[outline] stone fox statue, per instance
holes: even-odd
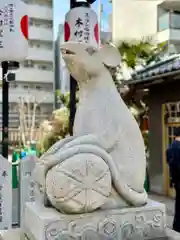
[[[73,165],[73,157],[78,158],[78,154],[81,154],[81,162],[85,161],[86,155],[92,159],[91,164],[93,161],[93,156],[98,156],[108,167],[112,181],[110,180],[112,187],[108,194],[103,193],[106,198],[102,200],[94,207],[84,210],[78,210],[82,212],[94,211],[97,208],[105,209],[129,206],[139,206],[144,205],[147,201],[147,195],[143,187],[145,176],[146,162],[144,142],[138,125],[116,89],[108,67],[117,67],[120,63],[121,59],[118,50],[113,45],[106,45],[102,48],[96,49],[87,44],[70,42],[62,45],[61,49],[63,57],[69,71],[79,85],[79,101],[75,118],[73,136],[60,141],[50,148],[48,152],[43,155],[37,165],[35,172],[35,178],[45,196],[57,210],[74,213],[78,211],[74,211],[71,203],[65,207],[62,207],[62,201],[54,200],[51,189],[53,188],[49,182],[56,181],[54,176],[58,174],[57,170],[51,173],[51,178],[48,174],[51,170],[57,168],[64,173],[66,167],[66,175],[73,177],[70,173],[69,166],[61,166],[70,160]],[[101,164],[97,164],[94,168],[100,168]],[[106,186],[106,192],[110,189]],[[70,207],[71,211],[67,211],[68,207]],[[60,181],[65,178],[62,176]],[[108,179],[104,182],[110,181]],[[90,171],[95,172],[96,170]]]

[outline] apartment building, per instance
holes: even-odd
[[[52,113],[53,105],[53,61],[53,4],[52,0],[22,0],[28,4],[29,26],[29,41],[28,56],[26,60],[20,64],[20,68],[16,72],[16,81],[10,84],[9,97],[9,128],[19,128],[19,114],[18,109],[20,98],[23,98],[26,102],[31,102],[31,107],[35,101],[38,103],[36,118],[37,125],[44,119],[48,117]],[[0,112],[2,109],[2,103],[0,106]],[[2,121],[1,117],[0,119],[1,123]]]
[[[59,27],[56,40],[55,41],[55,50],[54,48],[55,54],[55,76],[54,74],[55,80],[55,88],[60,90],[63,93],[65,93],[69,91],[70,83],[69,79],[70,77],[69,73],[66,67],[61,54],[60,49],[61,44],[63,44],[64,40],[64,24],[60,24]]]
[[[55,101],[55,107],[56,109],[60,107],[61,105],[58,99],[58,97],[56,93],[57,89],[59,92],[59,89],[61,93],[65,93],[69,91],[70,83],[70,76],[68,71],[62,58],[61,52],[60,51],[60,47],[61,45],[64,41],[64,24],[60,24],[59,27],[56,40],[55,39],[54,46],[54,80],[55,86],[54,84],[55,89],[55,93],[54,97]]]
[[[118,42],[119,40],[138,39],[149,36],[153,38],[155,42],[163,42],[167,41],[169,48],[169,52],[172,53],[180,52],[180,0],[157,0],[153,1],[147,0],[112,0],[112,14],[110,17],[110,24],[112,33],[112,37],[114,42]]]

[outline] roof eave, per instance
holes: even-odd
[[[136,79],[129,80],[127,84],[130,85],[144,84],[142,83],[147,84],[149,82],[153,82],[151,83],[155,84],[157,80],[159,84],[159,80],[163,80],[163,78],[166,78],[171,76],[174,77],[178,75],[180,75],[180,69],[178,70],[169,72],[161,74],[154,76],[148,77],[143,79],[139,79],[135,80]]]

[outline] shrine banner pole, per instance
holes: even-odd
[[[96,47],[99,46],[99,35],[98,22],[96,13],[91,10],[91,4],[95,2],[97,0],[88,0],[84,1],[70,0],[70,11],[68,12],[66,17],[71,22],[67,22],[66,18],[64,33],[65,31],[65,41],[73,41],[90,43],[92,45]],[[74,121],[76,110],[76,96],[77,84],[75,80],[74,80],[72,76],[70,76],[70,108],[69,125],[69,129],[70,135],[73,135],[73,129]],[[73,23],[72,21],[73,17],[74,17],[78,18]],[[70,18],[67,17],[71,14],[71,16],[74,16]],[[84,9],[82,12],[82,8]]]
[[[69,124],[69,129],[70,135],[73,135],[73,129],[74,121],[76,110],[76,97],[77,83],[70,74],[70,101],[69,105],[70,107]],[[76,0],[69,0],[71,1],[70,3],[70,7],[71,9],[75,7],[76,7]]]
[[[2,69],[2,153],[3,157],[8,158],[8,145],[9,141],[8,137],[9,107],[9,83],[12,79],[9,76],[15,75],[15,73],[10,72],[19,68],[19,62],[23,61],[27,58],[28,54],[28,5],[24,1],[18,0],[0,0],[0,61]],[[13,81],[16,79],[14,77]]]
[[[2,69],[2,153],[3,157],[4,157],[8,159],[8,141],[9,143],[8,134],[9,114],[9,83],[6,79],[6,76],[8,72],[8,61],[7,63],[6,61],[1,63]]]

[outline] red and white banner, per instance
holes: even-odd
[[[26,59],[28,52],[28,25],[27,4],[20,0],[0,0],[0,62],[5,61],[15,61],[20,62]]]
[[[64,40],[67,41],[85,42],[95,47],[99,47],[99,35],[98,20],[97,15],[91,8],[85,7],[79,7],[71,9],[68,13],[67,13],[65,18],[64,35]]]

